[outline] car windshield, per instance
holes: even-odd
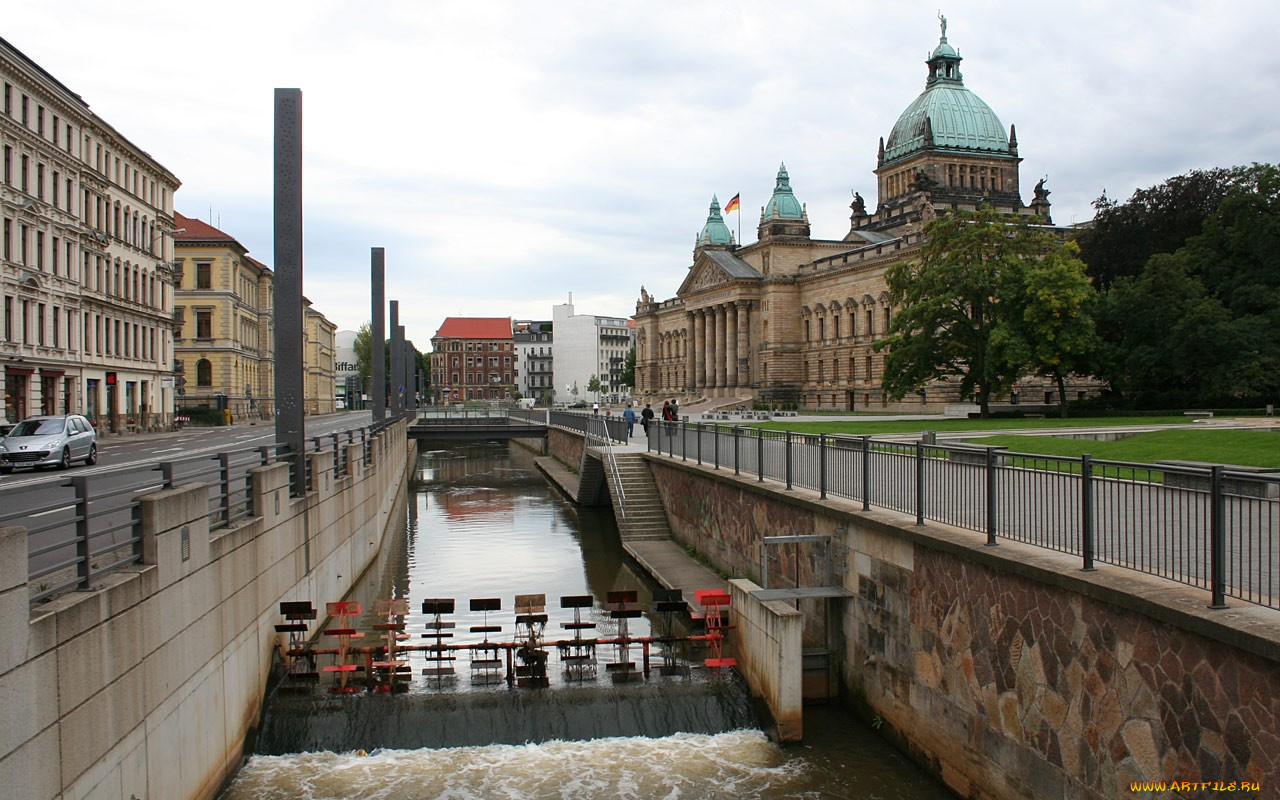
[[[64,419],[33,419],[19,422],[8,435],[16,437],[52,435],[62,433],[66,423]]]

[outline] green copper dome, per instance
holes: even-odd
[[[764,219],[804,219],[803,208],[795,196],[790,186],[788,174],[784,162],[778,171],[775,189],[771,198],[764,210]]]
[[[707,220],[697,239],[697,246],[712,245],[727,245],[732,244],[732,234],[723,219],[719,202],[717,197],[713,195]]]
[[[1011,154],[1009,139],[999,118],[983,100],[965,87],[959,68],[960,56],[947,42],[945,17],[942,19],[942,38],[927,62],[930,70],[925,91],[900,115],[885,144],[884,162],[892,161],[927,148],[938,148]]]

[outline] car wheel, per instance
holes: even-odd
[[[65,470],[69,469],[71,465],[71,456],[69,447],[64,447],[62,453],[62,457],[57,466],[58,469]]]
[[[97,455],[96,444],[91,444],[89,453],[85,460],[85,464],[90,466],[96,464],[97,460]]]

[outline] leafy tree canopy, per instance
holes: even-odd
[[[1096,370],[1114,390],[1139,406],[1229,405],[1274,402],[1280,393],[1280,170],[1273,164],[1234,169],[1231,187],[1193,235],[1173,253],[1152,255],[1137,275],[1118,278],[1102,298],[1097,310],[1098,326],[1106,341]]]
[[[1008,389],[1020,375],[1033,371],[1059,375],[1074,368],[1093,345],[1092,328],[1082,317],[1092,291],[1074,245],[1027,226],[1026,221],[985,207],[977,212],[956,212],[933,221],[926,230],[927,240],[919,260],[894,264],[886,273],[891,301],[897,309],[886,337],[873,347],[886,351],[883,388],[897,399],[939,378],[958,378],[961,396],[972,396],[987,417],[990,398]]]
[[[1232,190],[1250,182],[1251,167],[1238,167],[1231,169],[1199,170],[1171,178],[1159,185],[1135,191],[1128,201],[1119,204],[1104,193],[1094,203],[1096,214],[1092,225],[1079,236],[1082,257],[1099,290],[1105,290],[1118,278],[1138,275],[1152,255],[1163,253],[1173,253],[1191,237],[1200,233],[1204,223]]]

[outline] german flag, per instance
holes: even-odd
[[[724,207],[724,213],[728,213],[739,209],[740,205],[740,193],[734,196]]]

